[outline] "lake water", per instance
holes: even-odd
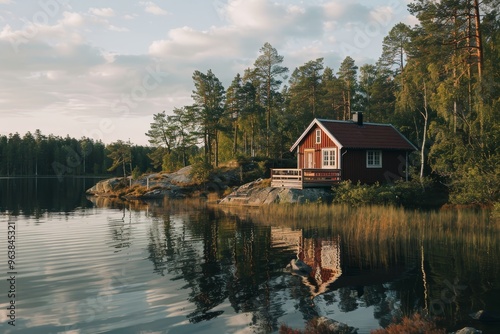
[[[500,255],[497,235],[472,240],[461,238],[421,243],[417,246],[396,242],[392,252],[347,243],[330,229],[289,227],[286,222],[255,223],[244,217],[209,209],[189,201],[137,203],[124,203],[86,198],[83,191],[97,180],[83,179],[66,179],[61,182],[56,179],[0,179],[0,271],[0,333],[60,333],[273,333],[283,322],[294,328],[303,328],[307,320],[320,316],[345,323],[364,333],[388,324],[394,316],[421,310],[441,318],[441,323],[453,330],[472,325],[486,333],[500,333],[499,323],[484,324],[471,319],[468,314],[481,309],[500,312]],[[15,327],[9,325],[10,305],[15,302]],[[9,226],[15,226],[15,243],[8,244]],[[15,263],[9,263],[8,245],[15,246]],[[15,297],[8,295],[14,289]]]

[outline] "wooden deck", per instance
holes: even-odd
[[[275,187],[292,188],[299,189],[317,187],[331,187],[332,185],[341,181],[341,170],[337,169],[271,169],[271,186]]]

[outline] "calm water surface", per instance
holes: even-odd
[[[442,323],[451,329],[473,326],[487,333],[500,333],[498,324],[483,324],[470,319],[469,312],[482,309],[500,312],[500,257],[497,238],[488,243],[467,240],[412,244],[396,243],[392,252],[346,243],[339,235],[326,229],[288,227],[284,222],[253,223],[249,220],[184,202],[156,203],[120,203],[86,198],[83,194],[96,180],[72,179],[6,180],[0,180],[0,206],[1,276],[7,278],[7,224],[16,223],[16,327],[9,326],[7,314],[9,284],[5,278],[0,283],[0,333],[273,333],[283,323],[302,329],[307,320],[319,316],[346,323],[364,333],[388,324],[394,316],[422,310],[442,318]]]

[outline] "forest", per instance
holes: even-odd
[[[33,134],[29,132],[22,136],[17,133],[6,136],[0,134],[0,176],[54,176],[61,177],[68,176],[85,175],[89,176],[93,175],[98,176],[110,175],[113,170],[119,175],[121,170],[114,165],[113,152],[116,142],[107,146],[101,141],[85,138],[77,139],[69,137],[62,137],[50,135],[46,136],[38,128]],[[129,170],[142,171],[151,170],[150,160],[147,155],[151,152],[151,148],[120,142],[117,142],[127,149],[130,159],[126,160]],[[133,161],[133,169],[130,169],[129,161]]]
[[[29,174],[99,174],[114,170],[118,173],[143,172],[150,170],[171,171],[189,164],[197,164],[206,169],[216,168],[225,161],[253,157],[275,162],[294,158],[288,149],[313,118],[348,120],[354,111],[363,111],[367,122],[392,123],[420,149],[413,156],[413,180],[431,179],[449,188],[451,202],[463,204],[498,202],[500,178],[499,126],[500,90],[500,6],[497,0],[415,0],[407,8],[420,22],[413,27],[400,23],[395,25],[383,40],[382,53],[376,63],[359,65],[348,55],[336,70],[325,65],[325,58],[313,59],[292,70],[287,69],[284,57],[269,43],[264,44],[253,64],[242,73],[237,73],[227,89],[211,70],[204,72],[196,70],[193,74],[192,104],[154,114],[148,135],[150,147],[133,146],[121,141],[108,145],[83,138],[79,140],[35,134],[0,136],[0,175]]]

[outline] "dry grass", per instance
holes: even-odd
[[[435,322],[431,319],[416,313],[409,317],[404,317],[399,321],[389,325],[386,329],[379,329],[371,331],[371,334],[425,334],[445,334],[447,330],[438,328]],[[317,317],[307,322],[305,330],[299,330],[291,328],[284,324],[281,325],[279,329],[279,334],[334,334],[353,333],[353,329],[346,327],[348,326],[334,328],[328,325],[328,322],[320,321]]]
[[[386,327],[388,328],[371,331],[371,334],[399,334],[403,333],[408,334],[445,334],[447,330],[443,329],[439,329],[434,321],[417,313],[409,317],[405,317],[398,323],[394,323]]]
[[[500,220],[490,218],[490,210],[465,210],[461,209],[426,212],[415,210],[408,210],[391,206],[369,206],[353,208],[346,205],[309,204],[299,205],[295,204],[289,205],[280,204],[260,207],[251,211],[242,212],[242,216],[249,218],[258,223],[290,227],[298,229],[327,229],[330,233],[339,235],[346,244],[357,245],[356,250],[363,253],[363,257],[367,265],[380,265],[387,266],[392,259],[412,252],[415,247],[437,242],[449,244],[460,248],[454,250],[472,258],[480,255],[486,248],[492,252],[500,251],[499,237],[500,233]],[[364,252],[361,250],[377,250]]]
[[[354,208],[344,205],[308,204],[306,205],[276,205],[264,206],[260,208],[254,218],[259,221],[276,222],[290,224],[300,227],[329,227],[340,233],[346,238],[358,241],[369,240],[375,240],[379,242],[391,241],[395,238],[401,240],[416,239],[426,239],[430,236],[446,237],[448,235],[457,235],[470,233],[474,234],[487,232],[500,233],[500,221],[491,219],[489,210],[448,210],[425,212],[414,210],[408,210],[391,206],[369,206]]]
[[[135,197],[139,197],[143,195],[148,192],[153,191],[157,189],[161,189],[163,187],[159,186],[153,186],[148,188],[145,186],[139,185],[135,185],[128,189],[127,189],[125,193],[123,194],[126,196]]]
[[[269,178],[265,179],[261,179],[263,180],[259,182],[256,186],[256,188],[266,188],[271,186],[271,179]]]
[[[346,334],[355,333],[354,329],[350,328],[345,325],[333,326],[327,321],[323,321],[319,318],[313,318],[307,322],[306,327],[303,331],[301,330],[293,329],[284,324],[281,325],[279,329],[279,334]]]

